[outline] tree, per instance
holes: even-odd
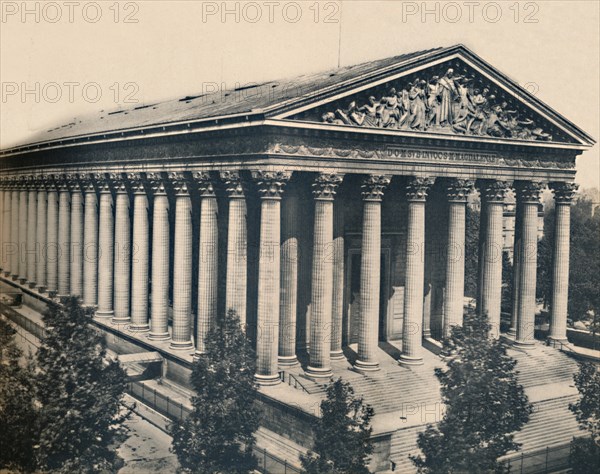
[[[373,407],[364,404],[362,397],[358,398],[354,397],[354,391],[350,384],[340,378],[328,386],[326,399],[322,401],[320,406],[322,414],[315,429],[315,438],[313,450],[301,456],[302,466],[307,474],[322,474],[326,473],[337,474],[351,473],[355,474],[368,473],[367,463],[373,450],[370,440],[371,431],[370,422],[374,414]]]
[[[513,289],[513,265],[510,260],[508,252],[504,251],[502,254],[502,283],[501,304],[501,308],[503,312],[510,312],[512,307]]]
[[[185,420],[174,422],[170,429],[173,439],[171,449],[177,456],[183,472],[196,473],[246,473],[253,470],[257,463],[252,451],[255,442],[254,433],[258,428],[259,414],[255,405],[256,387],[254,380],[255,368],[255,354],[246,335],[241,328],[238,315],[231,309],[224,317],[217,320],[215,326],[210,329],[206,337],[206,352],[194,362],[191,379],[195,394],[192,400],[193,410]]]
[[[570,459],[572,469],[574,474],[585,474],[591,472],[595,472],[600,464],[600,373],[593,363],[583,363],[574,378],[575,384],[581,396],[578,402],[569,405],[570,410],[574,413],[581,428],[587,430],[591,436],[586,438],[574,439]]]
[[[89,320],[76,297],[67,297],[61,305],[54,304],[42,315],[47,331],[37,355],[39,371],[36,382],[38,399],[41,405],[40,416],[39,457],[41,470],[62,473],[89,473],[103,471],[116,472],[121,462],[115,452],[116,435],[123,433],[122,423],[129,415],[129,410],[122,412],[121,405],[126,386],[126,375],[117,360],[105,363],[106,345],[104,338],[88,324]]]
[[[36,422],[37,416],[33,393],[33,383],[34,371],[31,359],[24,365],[20,363],[24,353],[16,346],[14,339],[16,331],[4,318],[0,317],[0,470],[5,469],[32,472],[35,467],[33,451],[36,434]]]
[[[472,312],[465,314],[464,326],[453,326],[449,339],[444,340],[442,355],[447,358],[447,369],[436,368],[435,373],[441,384],[442,399],[445,406],[445,415],[437,426],[429,425],[418,437],[418,443],[423,455],[410,457],[421,473],[442,474],[463,472],[476,473],[503,472],[504,468],[497,458],[519,447],[514,441],[512,433],[521,429],[528,420],[532,410],[522,386],[518,384],[514,370],[516,363],[506,352],[504,345],[498,340],[488,338],[490,327],[487,316],[479,316]]]

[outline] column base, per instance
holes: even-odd
[[[207,353],[205,352],[196,350],[194,354],[193,355],[193,360],[195,361],[199,359]]]
[[[95,318],[105,319],[106,318],[112,318],[114,314],[114,311],[112,310],[97,310],[94,315]]]
[[[149,332],[150,329],[148,324],[130,324],[129,327],[130,330],[134,332]]]
[[[379,363],[377,362],[369,362],[357,360],[354,365],[354,370],[360,373],[369,373],[373,372],[378,371],[380,370]]]
[[[330,379],[333,375],[331,368],[317,368],[308,366],[305,372],[305,374],[307,377],[321,381],[325,379]]]
[[[18,278],[18,280],[21,285],[25,285],[27,282],[27,280],[28,279],[20,277],[22,278]]]
[[[10,277],[11,274],[9,270],[5,270],[4,272],[4,276],[6,277]]]
[[[408,356],[404,354],[402,354],[399,359],[398,361],[400,365],[409,367],[412,366],[416,366],[423,365],[424,362],[422,357],[414,356]]]
[[[298,365],[299,363],[296,355],[292,355],[294,356],[278,356],[278,365],[282,367],[293,367]]]
[[[531,341],[519,341],[517,340],[513,342],[514,346],[520,349],[529,350],[534,349],[536,346],[535,342]]]
[[[567,337],[551,336],[551,335],[546,338],[550,341],[557,342],[559,342],[565,344],[569,343],[568,339]]]
[[[514,337],[516,337],[516,328],[510,327],[506,334],[509,336]]]
[[[333,360],[341,360],[345,359],[345,356],[342,349],[338,350],[332,351],[330,353],[330,359]]]
[[[180,342],[178,341],[172,341],[169,346],[170,349],[177,350],[187,350],[194,349],[194,346],[191,340],[189,341]]]
[[[271,375],[265,375],[255,374],[254,379],[257,384],[261,386],[273,386],[278,384],[281,383],[281,378],[280,380],[279,374]]]
[[[46,292],[46,287],[44,286],[38,286],[37,291],[42,294]]]
[[[169,332],[161,333],[156,333],[150,332],[147,337],[151,340],[158,341],[162,341],[169,340],[171,336],[170,336]]]
[[[130,317],[114,316],[111,321],[111,323],[119,325],[120,324],[126,324],[132,321]]]
[[[34,289],[36,287],[36,283],[32,281],[28,282],[28,285],[30,289]]]

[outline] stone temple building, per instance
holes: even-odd
[[[506,337],[531,373],[532,385],[543,385],[543,368],[559,364],[572,370],[563,377],[569,385],[574,363],[557,350],[543,347],[534,338],[536,259],[540,195],[547,186],[555,193],[556,215],[552,311],[549,338],[566,341],[570,205],[577,187],[574,183],[576,157],[594,144],[593,138],[462,45],[412,53],[285,81],[276,81],[107,112],[59,126],[0,154],[1,263],[2,281],[23,291],[25,305],[40,311],[48,301],[70,293],[95,310],[89,321],[110,336],[109,346],[118,354],[160,354],[163,379],[185,389],[193,358],[203,355],[206,334],[214,320],[230,308],[236,311],[255,345],[263,418],[262,435],[296,453],[311,447],[310,419],[331,375],[347,377],[375,408],[373,470],[411,470],[406,451],[414,448],[416,433],[425,422],[416,412],[394,417],[406,404],[440,400],[432,367],[438,363],[439,340],[464,318],[465,216],[468,195],[478,192],[481,200],[477,309],[489,315],[493,337]],[[511,324],[500,327],[504,203],[512,192],[516,195],[514,234],[515,288]]]

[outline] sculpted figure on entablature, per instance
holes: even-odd
[[[524,140],[551,141],[554,137],[542,126],[541,121],[536,124],[531,114],[514,103],[514,97],[499,89],[484,78],[479,76],[456,63],[456,67],[439,66],[430,70],[430,76],[423,76],[426,71],[399,79],[355,97],[345,105],[338,101],[332,111],[321,113],[321,121],[329,124],[391,129],[426,131]]]

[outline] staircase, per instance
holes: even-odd
[[[573,385],[573,376],[578,370],[578,365],[576,361],[570,357],[556,349],[540,344],[538,344],[535,350],[527,352],[518,351],[513,349],[509,349],[508,354],[517,361],[516,370],[518,373],[518,380],[525,388],[555,383],[563,383],[567,385]]]

